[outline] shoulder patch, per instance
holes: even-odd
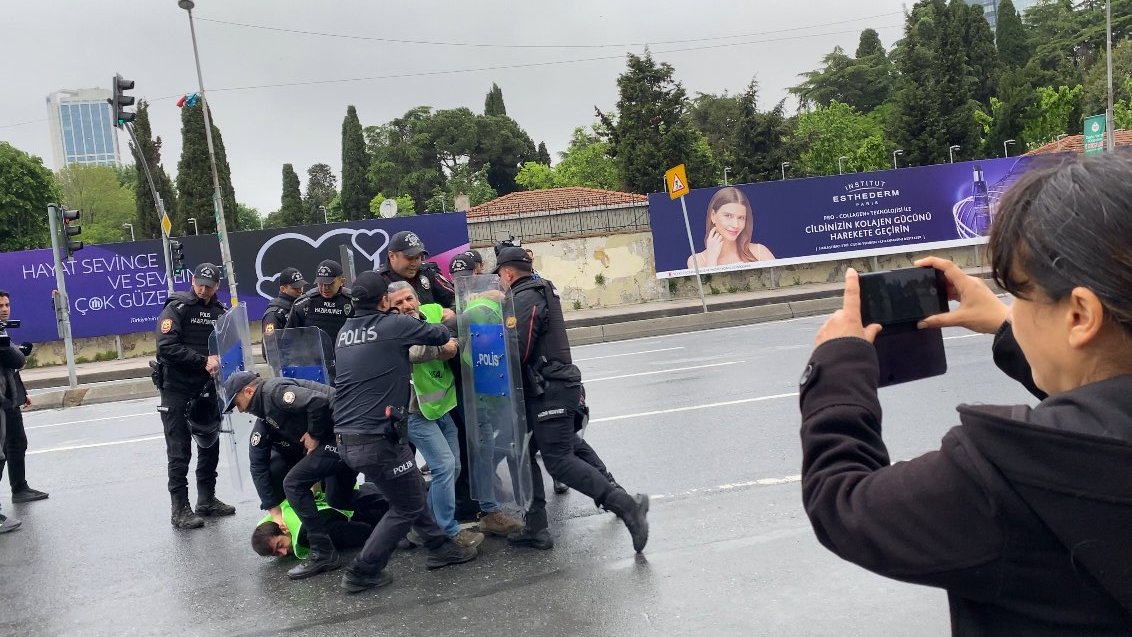
[[[515,316],[508,316],[505,321],[506,328],[510,329],[514,329],[517,324],[517,320]]]
[[[259,446],[262,439],[262,434],[258,431],[253,431],[250,438],[250,442],[251,446]]]
[[[420,279],[420,284],[423,289],[427,290],[431,288],[431,282],[427,276],[421,276]]]
[[[166,334],[172,331],[173,325],[172,319],[166,318],[161,323],[160,329],[163,334]]]
[[[283,394],[282,399],[284,403],[289,405],[294,403],[296,396],[293,391],[288,390]]]
[[[266,334],[272,334],[275,330],[276,328],[274,324],[269,324],[265,325],[264,332]]]

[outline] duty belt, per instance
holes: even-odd
[[[388,439],[388,436],[384,434],[336,434],[335,437],[338,445],[354,445],[371,443]]]

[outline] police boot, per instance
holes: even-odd
[[[293,580],[298,580],[308,578],[323,572],[334,570],[341,566],[338,553],[329,537],[325,535],[310,534],[308,538],[310,545],[310,553],[301,563],[288,571],[288,577]]]
[[[205,490],[199,490],[196,508],[197,515],[206,517],[209,516],[226,516],[235,514],[235,507],[224,503],[215,497],[214,492]]]
[[[478,551],[475,547],[458,545],[450,539],[445,539],[443,543],[436,547],[428,549],[428,557],[426,561],[427,568],[431,570],[441,568],[446,566],[464,563],[475,559],[478,555]]]
[[[390,583],[393,579],[391,575],[383,569],[379,571],[373,572],[361,569],[356,562],[347,568],[343,575],[341,586],[348,594],[355,594],[373,588],[381,587]]]
[[[648,540],[649,527],[647,519],[647,514],[649,507],[649,497],[643,493],[632,497],[623,489],[619,487],[607,496],[603,503],[605,508],[615,513],[625,524],[631,535],[634,549],[638,553],[642,552]]]
[[[508,543],[514,546],[529,547],[541,550],[549,550],[553,548],[553,540],[547,528],[535,530],[525,526],[521,531],[509,534],[507,537]]]
[[[193,512],[189,504],[188,498],[186,494],[172,494],[172,508],[171,523],[173,527],[180,529],[192,529],[204,527],[204,520]]]

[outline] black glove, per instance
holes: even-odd
[[[22,342],[19,347],[20,352],[26,357],[31,355],[33,348],[33,344],[30,342]]]

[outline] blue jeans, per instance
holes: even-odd
[[[461,470],[460,461],[458,435],[454,422],[448,414],[435,421],[430,421],[420,414],[409,414],[409,439],[420,453],[431,470],[432,480],[428,492],[427,502],[438,525],[448,536],[453,537],[460,531],[460,526],[455,519],[455,479]]]

